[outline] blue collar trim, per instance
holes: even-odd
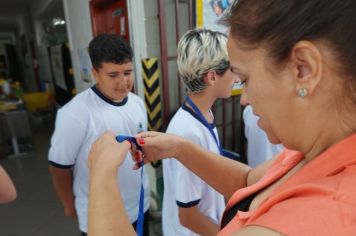
[[[121,102],[117,102],[113,101],[105,96],[105,95],[100,92],[96,85],[92,86],[91,88],[93,91],[95,93],[103,100],[111,105],[116,106],[122,106],[126,104],[128,100],[128,97],[125,97]]]

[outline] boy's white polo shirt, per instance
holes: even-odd
[[[245,136],[247,140],[247,153],[248,165],[253,168],[268,160],[272,158],[279,153],[284,149],[283,145],[279,144],[275,145],[270,143],[266,134],[258,125],[258,118],[255,114],[254,116],[252,107],[249,105],[243,110],[243,118],[245,125]]]
[[[84,91],[76,96],[68,103],[58,111],[55,126],[55,131],[51,140],[51,146],[49,152],[49,161],[51,165],[60,168],[73,168],[74,181],[73,185],[73,189],[75,197],[75,204],[78,216],[80,230],[87,233],[88,197],[88,185],[89,173],[87,165],[87,159],[92,143],[106,131],[110,130],[116,134],[129,135],[134,136],[139,132],[147,130],[147,119],[145,107],[143,101],[137,96],[131,93],[120,103],[113,102],[104,97],[94,86]],[[122,198],[129,218],[132,223],[137,220],[139,203],[141,178],[141,171],[132,170],[134,163],[129,153],[119,170],[118,175],[118,181]],[[145,212],[149,207],[149,202],[150,194],[147,174],[145,172],[143,184],[145,192],[144,206]]]
[[[164,190],[162,217],[162,222],[163,234],[168,236],[173,235],[198,235],[180,224],[179,217],[178,207],[188,207],[197,206],[201,213],[211,219],[214,223],[219,224],[225,207],[224,197],[207,184],[199,177],[185,167],[177,160],[172,158],[163,160]],[[168,126],[167,133],[175,134],[183,137],[214,153],[220,153],[215,141],[208,129],[203,124],[198,116],[187,106],[183,105],[176,113]],[[218,138],[216,126],[214,127],[214,132]]]

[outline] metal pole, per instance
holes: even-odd
[[[189,19],[189,29],[191,29],[195,27],[193,24],[193,14],[194,16],[193,11],[193,4],[192,0],[189,0],[188,2],[189,6],[188,4]]]
[[[163,122],[163,128],[164,130],[167,126],[168,120],[170,112],[170,108],[169,87],[169,83],[168,62],[167,37],[166,26],[165,5],[165,1],[163,0],[158,0],[158,15],[159,19],[160,41],[160,50],[161,58],[162,74],[163,96],[163,115],[164,113]]]
[[[179,5],[179,0],[176,0],[175,3],[175,16],[176,34],[176,42],[177,46],[180,39],[180,33],[179,18],[180,14]],[[177,77],[178,77],[177,83],[178,83],[178,100],[181,104],[182,100],[182,91],[181,81],[178,73]],[[174,58],[177,59],[177,57]]]

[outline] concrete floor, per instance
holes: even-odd
[[[50,137],[52,133],[52,125],[45,125],[39,124],[31,131],[33,132],[32,143],[33,147],[30,153],[21,157],[3,158],[0,160],[0,164],[4,167],[11,177],[15,184],[18,192],[18,197],[15,202],[5,205],[0,205],[0,236],[78,236],[79,234],[76,221],[65,217],[61,206],[56,196],[53,188],[48,170],[47,154],[49,145]],[[162,235],[160,222],[151,218],[150,225],[150,236]]]

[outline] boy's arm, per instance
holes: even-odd
[[[183,226],[196,233],[200,235],[207,235],[205,236],[211,235],[213,236],[217,235],[220,229],[220,226],[211,221],[212,220],[202,214],[197,207],[198,206],[192,206],[194,207],[185,208],[179,207],[179,216],[180,222]]]
[[[51,139],[51,146],[49,150],[48,158],[50,166],[49,170],[51,174],[55,191],[64,208],[65,215],[71,218],[77,218],[73,189],[73,171],[72,169],[76,162],[81,148],[84,144],[86,133],[88,129],[86,124],[87,120],[87,116],[84,112],[82,119],[78,119],[78,114],[75,114],[66,108],[63,108],[58,111],[55,126],[55,130]]]
[[[75,205],[73,189],[73,171],[70,169],[63,169],[57,168],[53,166],[50,166],[49,169],[51,174],[54,187],[57,194],[64,208],[64,212],[65,216],[75,219],[77,218],[77,214],[75,209]]]

